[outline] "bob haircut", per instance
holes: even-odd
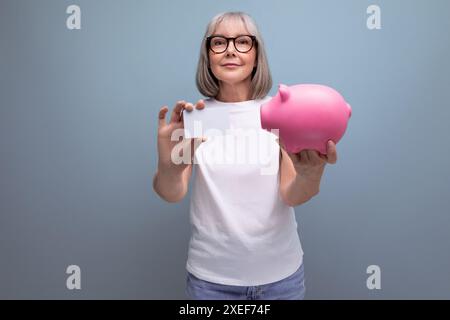
[[[251,100],[264,98],[270,90],[272,86],[272,79],[268,63],[263,40],[261,35],[255,22],[249,15],[243,12],[225,12],[217,15],[211,19],[207,26],[205,34],[202,41],[196,76],[196,85],[201,94],[207,97],[213,98],[217,96],[219,92],[219,81],[214,75],[209,67],[209,58],[206,37],[212,35],[218,25],[223,21],[234,21],[232,22],[242,21],[250,34],[256,36],[256,43],[255,47],[257,51],[256,55],[257,65],[252,71],[250,92],[251,94]]]

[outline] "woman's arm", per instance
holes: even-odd
[[[153,189],[160,197],[168,202],[178,202],[182,200],[186,194],[188,190],[189,181],[192,173],[192,163],[180,173],[174,172],[169,169],[160,168],[159,166],[154,176],[153,181]]]
[[[166,123],[166,114],[168,111],[168,106],[163,106],[160,110],[158,118],[158,135],[157,139],[158,157],[158,166],[155,174],[153,178],[153,189],[161,198],[169,202],[177,202],[183,199],[188,190],[189,182],[192,173],[193,157],[196,149],[204,139],[198,138],[185,139],[183,134],[181,142],[178,134],[184,130],[183,110],[192,111],[195,105],[182,100],[177,102],[172,112],[170,122]],[[179,162],[180,158],[184,159],[184,152],[190,152],[190,160],[187,164],[183,161]],[[203,100],[200,100],[196,103],[195,108],[199,110],[203,109],[205,105]],[[171,159],[174,155],[177,159]],[[183,151],[181,155],[178,150]]]
[[[320,189],[320,184],[326,163],[336,163],[337,155],[335,144],[330,140],[327,147],[327,155],[324,156],[313,150],[304,150],[297,154],[289,154],[280,143],[280,184],[279,188],[280,196],[287,205],[292,206],[300,205],[306,202],[319,193]]]
[[[320,181],[308,181],[308,179],[297,174],[291,159],[283,148],[280,148],[280,183],[279,188],[280,196],[287,205],[294,207],[302,204],[310,200],[314,196],[319,193],[319,187]]]

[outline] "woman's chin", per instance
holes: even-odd
[[[233,84],[243,82],[247,77],[238,76],[230,77],[224,76],[219,78],[220,80],[221,81],[228,84]]]

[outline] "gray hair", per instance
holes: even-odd
[[[200,55],[197,68],[196,81],[197,87],[201,94],[207,97],[216,97],[219,92],[219,82],[212,72],[209,67],[209,61],[208,50],[206,44],[206,37],[212,35],[219,23],[225,20],[242,21],[250,34],[255,36],[257,40],[257,65],[252,72],[251,89],[251,99],[261,99],[265,97],[272,87],[272,79],[268,63],[263,40],[256,24],[252,17],[243,12],[226,12],[217,15],[211,19],[207,26],[201,45]]]

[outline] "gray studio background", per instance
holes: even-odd
[[[349,299],[450,298],[450,217],[449,120],[450,80],[449,1],[369,1],[357,0],[335,1],[172,1],[0,0],[0,298],[60,299],[185,299],[185,266],[189,236],[189,193],[181,203],[165,203],[152,191],[152,179],[156,166],[157,115],[161,106],[168,105],[171,110],[178,99],[195,102],[202,97],[195,88],[195,73],[201,39],[208,21],[219,12],[235,10],[247,12],[255,18],[264,38],[274,82],[270,95],[276,95],[277,84],[320,83],[337,88],[354,108],[346,135],[338,145],[338,163],[326,167],[319,196],[295,209],[305,256],[307,299]],[[382,30],[370,30],[366,27],[367,7],[372,4],[380,5]],[[71,3],[81,6],[81,30],[68,30],[66,9]],[[68,290],[66,268],[73,263],[81,268],[81,290]],[[381,290],[368,290],[366,267],[379,264],[381,271]]]

